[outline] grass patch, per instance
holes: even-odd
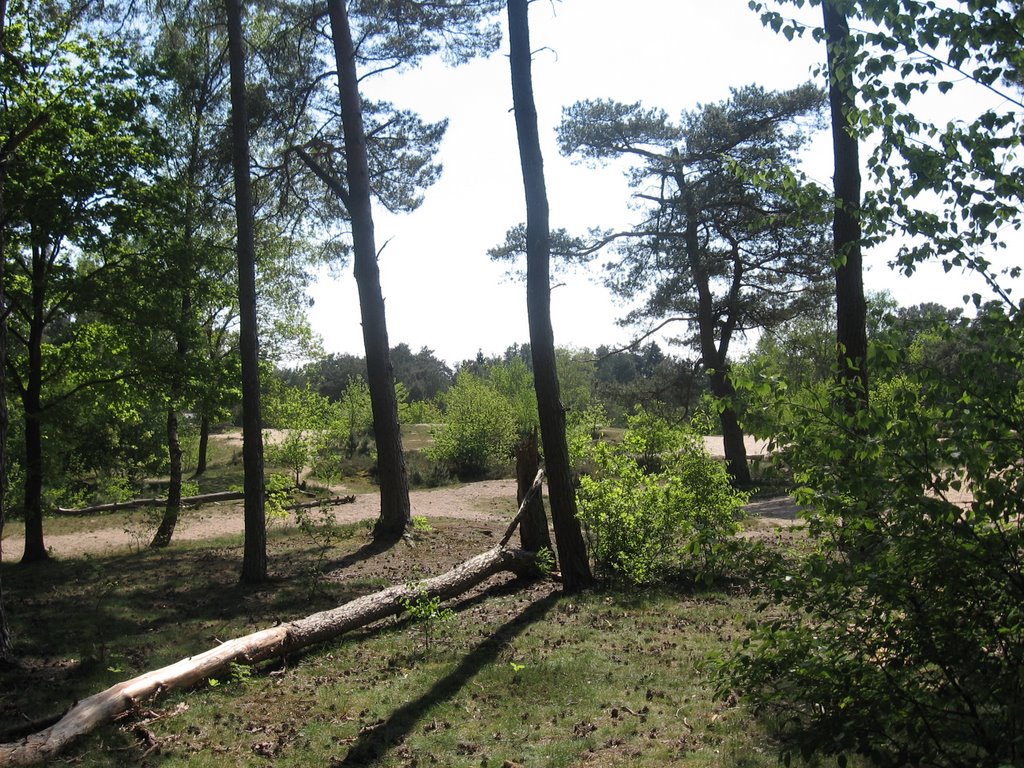
[[[429,424],[403,424],[401,427],[403,446],[406,451],[421,451],[433,445],[433,431],[437,429],[439,425]]]
[[[752,609],[745,595],[723,591],[596,592],[576,597],[561,596],[550,581],[523,586],[500,577],[449,604],[458,618],[439,625],[428,648],[419,624],[401,617],[358,631],[294,659],[228,675],[222,680],[145,705],[138,721],[104,728],[75,747],[65,759],[78,765],[236,766],[273,761],[275,765],[485,766],[724,765],[775,766],[774,748],[758,725],[734,700],[717,700],[710,687],[706,658],[731,646]],[[437,573],[494,544],[497,526],[440,519],[418,536],[415,548],[401,545],[380,553],[368,548],[365,525],[340,530],[323,573],[324,589],[310,592],[304,576],[317,554],[315,546],[296,529],[273,531],[269,540],[273,584],[254,589],[237,585],[242,542],[231,539],[120,556],[48,563],[28,568],[4,564],[2,576],[18,648],[30,666],[0,676],[0,722],[13,724],[57,713],[74,701],[130,676],[208,648],[220,640],[316,611],[387,585]]]

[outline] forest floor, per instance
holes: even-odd
[[[49,764],[111,768],[128,764],[153,768],[227,768],[240,765],[494,768],[648,766],[777,768],[779,752],[768,728],[713,679],[714,662],[745,636],[757,602],[740,585],[682,582],[644,590],[603,588],[581,595],[563,595],[556,581],[520,582],[506,574],[496,576],[452,601],[433,620],[417,621],[406,615],[371,625],[280,662],[233,669],[218,680],[140,704],[133,716],[97,731]],[[62,557],[29,567],[2,564],[5,595],[22,667],[0,675],[0,742],[23,735],[10,730],[59,712],[88,695],[239,636],[336,605],[385,587],[436,575],[496,544],[514,504],[498,492],[512,484],[469,486],[476,499],[489,486],[488,501],[460,518],[439,516],[420,526],[411,545],[399,544],[381,552],[370,544],[368,524],[335,527],[329,540],[316,540],[300,529],[275,527],[267,540],[271,583],[253,588],[238,584],[242,537],[236,535],[194,542],[179,539],[168,549]],[[772,528],[780,547],[793,543],[796,531]],[[424,499],[453,498],[448,490],[422,493]]]
[[[418,622],[407,615],[377,623],[281,662],[233,669],[228,677],[140,705],[133,717],[101,729],[52,762],[94,768],[126,765],[201,768],[245,765],[512,768],[523,766],[737,766],[775,768],[779,751],[768,727],[714,682],[714,660],[730,652],[757,611],[756,601],[742,584],[683,581],[647,590],[604,587],[582,595],[564,595],[552,579],[523,583],[506,574],[493,577],[445,606],[433,619]],[[268,538],[269,585],[250,587],[237,583],[242,547],[242,506],[236,502],[185,510],[170,548],[154,551],[147,547],[160,508],[83,517],[46,517],[51,561],[27,567],[13,563],[21,543],[17,522],[7,527],[2,579],[20,667],[0,672],[0,742],[25,734],[23,728],[115,683],[205,650],[225,640],[340,604],[378,589],[429,577],[492,547],[515,512],[515,483],[510,480],[491,480],[411,492],[412,512],[417,521],[412,541],[382,550],[373,546],[368,533],[379,509],[377,492],[356,492],[355,501],[329,510],[337,526],[301,526],[293,514],[272,524]],[[742,537],[762,538],[786,549],[803,541],[792,499],[781,497],[750,503]]]

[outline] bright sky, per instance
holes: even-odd
[[[451,364],[477,355],[499,353],[512,343],[528,341],[524,285],[505,278],[505,266],[491,263],[486,250],[503,242],[508,229],[526,218],[513,115],[506,40],[498,55],[453,69],[434,63],[421,69],[365,82],[367,94],[419,112],[426,120],[450,119],[442,150],[443,177],[426,192],[424,204],[414,213],[394,217],[375,207],[376,233],[391,345],[406,342],[415,352],[425,345]],[[554,135],[563,107],[584,98],[608,98],[660,107],[673,116],[698,104],[727,99],[729,87],[755,83],[771,89],[790,88],[808,79],[824,51],[810,40],[790,42],[764,28],[745,0],[569,0],[556,3],[538,0],[531,5],[531,38],[535,52],[533,73],[553,226],[582,234],[591,226],[618,226],[630,220],[629,193],[623,173],[574,165],[559,155]],[[556,345],[582,347],[626,343],[636,331],[618,327],[615,321],[625,312],[599,283],[600,271],[596,263],[592,275],[575,276],[553,292],[552,309]],[[310,318],[327,352],[363,353],[356,289],[350,268],[334,277],[324,274],[315,287]],[[962,276],[943,276],[941,269],[925,270],[909,280],[888,270],[881,257],[870,257],[866,282],[870,290],[889,289],[904,305],[932,299],[955,307],[968,286]],[[831,173],[830,140],[822,134],[807,169],[819,181],[827,184]]]

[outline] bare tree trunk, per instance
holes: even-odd
[[[543,549],[553,551],[549,533],[547,519],[542,494],[537,493],[529,499],[520,524],[520,540],[522,548],[527,551],[537,552]],[[537,433],[535,429],[528,434],[521,436],[516,453],[517,501],[521,506],[529,493],[540,466]]]
[[[210,431],[210,417],[204,412],[200,418],[200,427],[199,440],[197,454],[197,463],[195,473],[196,478],[202,475],[206,472],[207,466]]]
[[[721,404],[719,418],[728,470],[733,484],[740,487],[749,486],[751,481],[745,447],[744,436],[733,403],[735,390],[729,378],[727,354],[730,340],[724,330],[722,340],[716,340],[716,321],[708,272],[703,262],[699,241],[698,215],[690,201],[687,206],[687,219],[685,235],[686,251],[698,296],[697,320],[699,340],[703,367],[708,376],[712,394]],[[677,174],[677,183],[685,190],[685,178],[681,172]]]
[[[45,303],[44,290],[49,252],[48,246],[32,243],[31,309],[27,355],[28,359],[28,370],[21,396],[24,412],[25,474],[23,501],[25,524],[25,543],[21,563],[39,562],[50,558],[44,543],[42,516],[43,468],[42,420],[42,350],[45,319]]]
[[[0,223],[0,312],[0,389],[0,565],[3,565],[3,537],[6,513],[7,473],[7,446],[9,414],[6,395],[6,368],[7,334],[6,301],[3,287],[5,253],[3,227]],[[0,579],[0,668],[13,663],[15,659],[12,637],[8,623],[2,584]],[[3,169],[0,167],[0,222],[3,220]]]
[[[374,538],[382,542],[397,541],[411,524],[411,512],[408,482],[386,323],[385,305],[381,289],[373,223],[369,168],[353,42],[345,0],[328,0],[337,69],[343,126],[348,187],[346,205],[351,219],[355,275],[358,291],[377,454],[381,502],[381,513],[374,530]]]
[[[253,203],[250,170],[250,160],[241,0],[226,0],[231,90],[231,120],[233,147],[239,293],[239,325],[242,380],[243,459],[245,500],[244,509],[245,535],[241,580],[245,583],[260,583],[267,580],[266,527],[264,495],[264,468],[260,396],[255,272],[256,262]]]
[[[826,0],[822,3],[830,81],[829,90],[834,160],[834,184],[835,206],[833,225],[834,250],[837,262],[836,277],[838,377],[848,388],[846,400],[849,407],[854,410],[868,403],[866,308],[863,283],[860,216],[861,206],[861,184],[858,140],[852,132],[849,116],[854,107],[853,66],[849,48],[851,44],[847,19],[834,0]]]
[[[752,482],[745,446],[744,433],[740,425],[736,411],[731,404],[722,408],[718,415],[723,437],[723,444],[728,470],[733,484],[739,487],[749,486]],[[710,387],[713,395],[722,402],[731,403],[736,393],[726,371],[714,370],[709,377]],[[721,367],[725,368],[724,362]]]
[[[170,405],[167,412],[166,431],[169,465],[169,480],[167,501],[161,523],[150,545],[153,548],[161,548],[169,546],[180,515],[183,477],[182,452],[176,406],[184,384],[180,377],[188,365],[189,348],[185,328],[189,320],[192,304],[189,283],[190,277],[184,275],[180,305],[180,315],[176,332],[176,356],[180,368],[174,372],[170,389]]]
[[[425,591],[428,597],[451,598],[464,592],[492,575],[506,570],[527,575],[535,565],[535,555],[500,545],[467,561],[447,572],[414,585],[397,585],[326,611],[226,642],[209,650],[116,685],[77,703],[56,724],[19,742],[0,744],[0,767],[35,764],[52,758],[72,742],[135,707],[138,702],[150,700],[167,691],[189,687],[225,672],[232,663],[252,664],[285,655],[403,611],[403,600],[414,599]]]
[[[30,403],[38,403],[38,398],[30,398],[30,402],[26,406],[24,419],[25,463],[25,474],[23,500],[25,520],[25,542],[21,563],[29,563],[47,560],[49,555],[44,542],[42,516],[42,486],[43,482],[42,457],[41,412]]]
[[[3,225],[5,218],[5,208],[4,195],[6,175],[7,158],[0,159],[0,566],[3,562],[3,536],[6,517],[7,471],[7,445],[9,418],[6,389],[7,330],[7,304],[4,285],[6,257],[6,231]],[[12,638],[8,624],[2,585],[0,579],[0,668],[13,663],[15,659]],[[3,43],[6,15],[6,0],[0,0],[0,47]]]
[[[170,464],[168,494],[161,523],[150,545],[153,549],[167,547],[170,543],[180,514],[182,495],[182,452],[179,435],[177,414],[172,405],[167,414],[167,441]]]
[[[584,589],[593,582],[577,512],[575,493],[565,433],[565,411],[561,403],[557,375],[553,332],[550,315],[550,230],[548,205],[532,84],[531,55],[528,15],[528,0],[509,0],[508,9],[513,100],[527,209],[527,301],[532,359],[552,518],[564,588],[568,591]]]

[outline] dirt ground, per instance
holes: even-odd
[[[413,516],[442,517],[485,522],[510,521],[516,510],[516,487],[513,479],[469,483],[464,485],[412,491],[410,497]],[[71,534],[49,534],[44,540],[54,556],[66,558],[112,553],[145,547],[155,531],[156,524],[146,525],[145,512],[137,512],[129,526],[118,515],[116,524],[110,516],[93,517],[82,531]],[[229,502],[184,510],[174,536],[175,541],[202,540],[240,534],[243,530],[242,502]],[[797,506],[787,497],[751,503],[747,508],[751,515],[761,518],[759,527],[787,527],[793,525]],[[375,519],[379,513],[379,495],[375,492],[356,495],[355,502],[334,507],[334,517],[339,524]],[[13,560],[20,556],[24,546],[23,532],[18,521],[9,521],[5,529],[2,545],[4,558]],[[766,454],[766,443],[747,437],[746,444],[748,456],[758,457]],[[720,437],[706,437],[706,449],[713,455],[721,457],[724,453]],[[286,521],[277,521],[270,524],[282,526],[295,524],[293,515]],[[348,493],[343,487],[331,489],[340,495]],[[150,515],[159,515],[159,510],[149,510]],[[225,439],[236,439],[229,434]]]
[[[412,491],[410,495],[412,514],[430,519],[440,517],[486,522],[510,521],[516,511],[514,479],[477,482],[458,486]],[[140,522],[130,527],[120,522],[115,525],[109,517],[97,516],[91,520],[88,528],[78,533],[46,536],[46,545],[57,558],[69,558],[126,551],[146,545],[153,530],[141,537]],[[175,534],[175,541],[202,540],[240,534],[243,530],[243,517],[241,501],[184,509]],[[751,515],[759,517],[763,526],[788,526],[793,524],[796,508],[791,499],[784,497],[751,503],[747,508]],[[333,507],[335,519],[342,524],[375,519],[379,513],[379,495],[374,492],[355,495],[355,502]],[[18,522],[14,521],[4,532],[3,548],[6,558],[15,559],[23,549],[24,541]],[[293,516],[286,521],[274,521],[271,525],[284,526],[295,525]]]
[[[436,489],[411,491],[410,498],[413,516],[442,517],[480,521],[511,520],[516,510],[516,488],[514,480],[496,480]],[[74,534],[47,535],[45,541],[54,556],[62,558],[111,553],[139,547],[138,530],[129,530],[121,523],[113,526],[110,517],[96,516],[88,529]],[[243,510],[241,501],[184,509],[173,539],[177,541],[208,539],[238,534],[243,532]],[[334,518],[341,524],[376,519],[380,510],[378,493],[367,493],[355,495],[355,502],[334,507]],[[13,559],[23,550],[24,538],[17,521],[11,521],[4,532],[3,548],[6,556]],[[270,522],[272,526],[294,525],[294,516],[285,521]]]

